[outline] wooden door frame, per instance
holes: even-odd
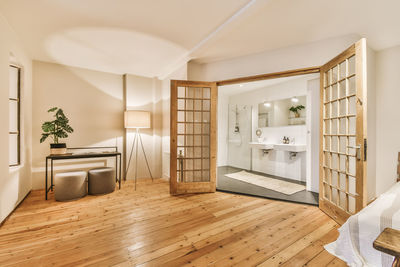
[[[172,136],[177,135],[176,126],[177,121],[172,112],[176,110],[176,104],[174,100],[176,97],[176,92],[172,92],[172,87],[175,87],[178,82],[187,86],[200,85],[208,86],[213,83],[216,85],[216,89],[217,95],[219,86],[264,80],[287,77],[318,73],[320,72],[320,66],[314,67],[296,69],[278,72],[236,78],[224,80],[221,80],[214,82],[179,80],[171,80],[170,107],[170,156],[170,193],[174,195],[184,192],[190,193],[194,193],[192,185],[183,186],[182,190],[178,190],[176,183],[171,183],[172,172],[176,172],[176,164],[175,160],[177,156],[176,141]],[[218,144],[217,127],[213,130],[216,136],[215,145],[215,157],[212,161],[210,167],[210,176],[211,172],[215,173],[214,187],[216,187],[217,171],[217,148]],[[216,114],[212,115],[217,121],[217,115],[218,111],[217,104],[217,99],[215,105]],[[204,183],[198,183],[199,186],[203,186],[205,188],[209,187]],[[211,165],[216,166],[211,169]]]
[[[316,67],[303,68],[297,69],[289,70],[278,72],[249,76],[242,77],[224,80],[217,81],[217,86],[229,85],[234,84],[250,82],[279,78],[294,76],[303,75],[307,74],[320,73],[320,71],[321,65]]]

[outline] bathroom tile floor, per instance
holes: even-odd
[[[267,198],[301,203],[313,205],[318,205],[318,194],[310,191],[304,190],[291,195],[287,195],[276,191],[271,190],[255,185],[226,177],[225,174],[227,174],[242,171],[243,169],[233,167],[229,166],[218,167],[217,191],[229,192],[261,197]],[[295,183],[300,184],[305,184],[304,182],[294,181],[293,180],[265,174],[257,172],[248,171],[255,174],[262,175],[268,177]]]

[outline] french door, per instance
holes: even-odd
[[[366,93],[366,40],[362,39],[321,67],[295,70],[254,76],[216,82],[171,81],[171,122],[170,189],[171,194],[214,192],[216,188],[217,118],[217,85],[237,83],[320,72],[321,87],[320,118],[320,185],[319,208],[341,224],[351,215],[359,211],[365,206],[367,201],[366,184],[366,112],[367,108]]]
[[[320,130],[320,182],[319,205],[321,209],[335,220],[341,224],[351,215],[361,210],[366,204],[366,106],[366,42],[363,38],[320,68],[321,81]]]
[[[215,82],[199,82],[171,80],[171,114],[170,127],[171,131],[170,148],[170,193],[174,195],[189,193],[215,192],[216,188],[217,125],[217,86]]]

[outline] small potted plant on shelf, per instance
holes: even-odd
[[[59,143],[59,139],[68,137],[68,133],[73,133],[73,128],[69,124],[69,119],[65,115],[62,109],[54,107],[48,110],[49,113],[54,113],[54,117],[55,119],[51,121],[47,121],[42,124],[42,128],[43,132],[39,142],[42,143],[49,137],[53,138],[53,143],[50,144],[50,154],[65,154],[67,150],[66,143]]]
[[[293,106],[289,108],[290,111],[294,113],[295,117],[298,118],[300,117],[300,115],[299,111],[306,108],[304,107],[306,106],[300,105],[296,105],[298,106]]]

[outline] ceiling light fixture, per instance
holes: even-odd
[[[291,100],[294,104],[295,103],[299,102],[299,99],[296,97],[292,97]]]
[[[271,105],[271,103],[269,102],[264,102],[264,106],[266,107],[270,107]]]

